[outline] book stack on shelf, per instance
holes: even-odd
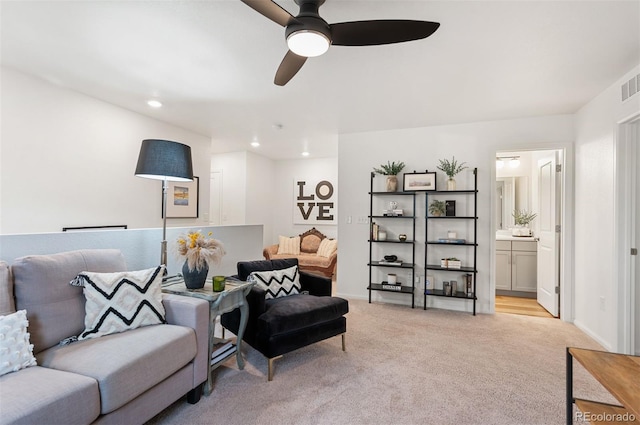
[[[462,244],[466,243],[466,239],[452,238],[440,238],[439,237],[438,242],[443,243]]]
[[[391,284],[386,281],[381,281],[382,289],[383,289],[395,291],[401,291],[402,289],[401,285],[399,282],[395,284]]]
[[[384,210],[383,211],[383,216],[403,216],[403,209],[396,209],[390,210],[386,209]]]

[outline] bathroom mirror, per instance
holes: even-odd
[[[514,226],[514,219],[512,214],[515,209],[522,210],[529,210],[529,187],[528,176],[520,176],[516,177],[501,177],[496,179],[496,230],[505,230]]]

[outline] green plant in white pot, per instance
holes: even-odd
[[[405,166],[404,162],[400,162],[396,163],[395,161],[389,162],[385,165],[381,165],[378,169],[374,167],[374,172],[383,175],[387,175],[386,186],[386,190],[389,192],[396,192],[398,183],[397,175],[403,170]]]
[[[456,182],[454,179],[455,176],[463,170],[467,168],[466,162],[459,163],[454,156],[450,162],[448,159],[440,159],[437,168],[442,171],[448,176],[447,185],[447,190],[456,190]]]
[[[530,223],[537,217],[537,214],[526,210],[514,210],[512,214],[516,227],[512,228],[512,236],[532,236],[531,230],[529,227]]]
[[[446,203],[445,201],[437,200],[433,200],[429,206],[428,210],[431,215],[434,216],[438,217],[444,215],[446,211]]]

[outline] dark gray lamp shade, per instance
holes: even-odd
[[[173,181],[189,181],[193,180],[193,171],[191,151],[191,147],[181,143],[165,140],[151,139],[147,139],[142,141],[140,152],[135,172],[136,176],[154,179]]]

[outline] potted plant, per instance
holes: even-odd
[[[374,167],[374,172],[383,175],[387,175],[386,186],[386,190],[389,192],[395,192],[397,189],[397,182],[398,184],[397,175],[404,169],[405,165],[404,162],[389,162],[385,165],[381,165],[379,169]]]
[[[214,264],[218,264],[226,253],[223,244],[218,240],[211,237],[212,232],[209,232],[206,238],[199,230],[189,232],[184,236],[180,236],[177,241],[177,253],[186,259],[182,267],[182,272],[186,286],[190,289],[197,289],[203,287],[207,277],[209,266]]]
[[[463,170],[467,168],[466,162],[458,163],[454,156],[450,162],[448,159],[440,159],[437,168],[442,171],[448,176],[447,185],[447,190],[456,190],[456,183],[454,177]]]
[[[528,227],[533,220],[537,217],[537,214],[531,212],[526,210],[514,210],[512,214],[516,226],[512,230],[512,236],[531,236],[531,229]]]
[[[444,215],[446,210],[446,203],[445,201],[437,200],[433,200],[429,206],[428,210],[431,215],[434,216],[438,217]]]

